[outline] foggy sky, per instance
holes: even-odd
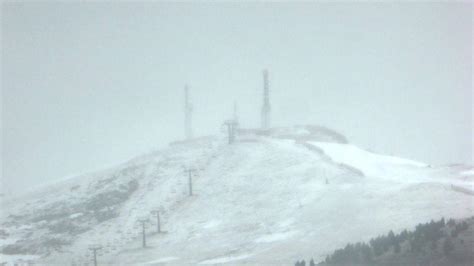
[[[468,4],[400,3],[383,4],[369,3],[307,4],[258,3],[225,4],[199,3],[2,3],[2,179],[5,192],[18,191],[78,173],[91,171],[115,164],[183,138],[183,86],[189,83],[194,110],[194,131],[196,135],[219,134],[222,121],[231,116],[233,100],[238,102],[240,120],[244,127],[259,126],[263,68],[269,69],[273,125],[318,124],[332,128],[347,136],[351,142],[374,151],[414,159],[433,164],[472,163],[472,6]]]

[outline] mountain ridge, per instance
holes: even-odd
[[[102,261],[121,264],[158,262],[202,264],[225,263],[291,263],[317,243],[317,236],[332,240],[326,245],[319,247],[321,256],[347,242],[357,241],[383,232],[387,229],[401,229],[427,219],[435,219],[441,216],[459,218],[472,214],[472,196],[457,192],[450,187],[451,181],[468,190],[472,188],[472,179],[462,177],[462,172],[432,168],[422,165],[407,169],[399,165],[383,164],[387,176],[374,176],[348,161],[334,155],[333,145],[349,152],[352,144],[327,130],[318,131],[315,126],[299,126],[264,132],[257,130],[243,130],[234,144],[228,145],[222,137],[204,137],[192,141],[176,142],[161,150],[137,157],[108,171],[79,178],[52,193],[37,194],[29,203],[17,203],[22,206],[1,219],[9,237],[0,240],[4,256],[23,254],[35,255],[40,263],[83,263],[90,260],[88,246],[98,244],[104,247]],[[140,217],[149,217],[149,248],[141,249],[140,232],[137,221]],[[160,210],[164,234],[152,234],[156,224],[150,214],[152,210]],[[193,178],[193,196],[188,196],[187,168],[197,169]],[[370,153],[371,162],[378,167],[377,155]],[[367,219],[379,223],[367,229]],[[289,247],[286,243],[296,239],[298,244]],[[348,217],[352,217],[353,225],[346,224]],[[39,250],[49,242],[49,250]],[[399,178],[407,173],[415,177]],[[419,207],[421,212],[412,214]],[[393,205],[398,201],[400,206]]]

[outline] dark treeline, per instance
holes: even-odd
[[[451,218],[447,223],[443,217],[441,220],[417,225],[414,231],[404,230],[396,235],[392,230],[386,235],[379,236],[370,240],[369,243],[361,242],[353,244],[347,244],[344,248],[336,250],[333,254],[327,256],[325,260],[317,264],[320,265],[390,265],[471,265],[472,261],[472,242],[465,241],[465,237],[459,236],[469,228],[469,224],[467,221],[457,222]],[[316,265],[312,259],[307,263],[305,260],[297,261],[294,266],[311,266]],[[468,236],[468,240],[473,238]]]

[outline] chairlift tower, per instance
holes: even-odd
[[[238,125],[238,123],[235,119],[225,120],[224,124],[227,128],[228,134],[228,143],[231,144],[235,141],[235,137]]]
[[[192,178],[193,173],[197,171],[197,170],[193,168],[189,168],[185,171],[188,173],[188,195],[191,196],[193,195],[193,191]]]
[[[156,215],[157,221],[157,233],[161,233],[160,217],[160,213],[159,210],[154,210],[150,212],[152,213],[150,214],[152,214]]]
[[[145,248],[146,248],[146,224],[148,221],[148,219],[142,218],[140,219],[138,219],[138,221],[142,226],[142,247]]]
[[[102,249],[102,246],[98,245],[91,245],[88,249],[92,251],[93,253],[93,260],[94,266],[95,266],[99,265],[97,263],[97,251]]]

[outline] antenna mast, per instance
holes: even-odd
[[[233,119],[237,124],[238,122],[238,110],[237,103],[238,102],[234,101],[233,112]]]
[[[185,136],[188,140],[192,138],[193,137],[192,130],[192,109],[193,111],[192,105],[189,100],[189,90],[188,85],[185,85],[184,89],[185,97],[184,102],[185,100],[185,105],[184,109],[185,113]]]
[[[269,88],[268,71],[264,69],[263,74],[263,89],[264,87],[263,95],[263,99],[262,112],[261,114],[262,118],[261,125],[262,129],[269,129],[270,127],[270,113],[271,109],[269,95]]]

